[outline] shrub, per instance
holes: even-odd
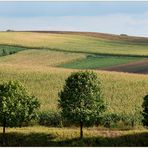
[[[101,125],[103,125],[103,126],[108,128],[112,127],[116,127],[118,122],[121,120],[121,116],[117,114],[113,113],[107,113],[109,114],[104,114],[104,116],[102,118]]]
[[[15,51],[10,51],[9,53],[10,55],[13,54],[18,53]]]
[[[39,115],[39,123],[40,125],[49,126],[58,127],[62,127],[63,126],[62,123],[63,120],[60,113],[59,112],[47,111],[42,111],[44,112],[40,112]]]
[[[147,94],[144,98],[143,105],[142,103],[143,111],[142,113],[143,117],[143,121],[142,119],[143,125],[148,126],[148,96]]]

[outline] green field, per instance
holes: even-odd
[[[4,45],[0,45],[0,56],[3,56],[4,52],[6,56],[7,55],[15,53],[23,50],[27,50],[27,48],[17,47]]]
[[[111,56],[113,57],[107,56],[101,56],[87,55],[89,56],[85,56],[87,57],[79,60],[77,60],[67,63],[65,63],[58,66],[61,67],[67,68],[78,69],[95,69],[104,68],[112,66],[120,65],[121,64],[125,64],[131,62],[137,61],[142,59],[143,58],[129,57],[117,57]]]
[[[36,33],[26,32],[0,32],[0,53],[3,53],[3,49],[8,52],[15,51],[16,53],[5,55],[7,56],[0,56],[0,82],[12,80],[18,80],[24,84],[31,94],[32,94],[39,98],[41,105],[40,111],[52,111],[57,112],[58,110],[57,104],[58,96],[58,92],[62,89],[66,79],[72,72],[84,69],[94,69],[93,71],[97,73],[102,83],[102,90],[105,102],[107,106],[107,113],[125,114],[133,117],[137,117],[137,115],[142,109],[143,97],[148,94],[148,76],[141,74],[135,74],[112,72],[100,70],[102,68],[139,61],[147,58],[141,56],[148,56],[148,44],[146,44],[145,39],[142,43],[141,38],[131,40],[131,36],[129,40],[113,40],[108,38],[94,37],[85,35],[67,34]],[[124,146],[124,144],[130,146],[147,145],[146,141],[147,135],[147,130],[142,129],[142,131],[139,130],[114,132],[105,130],[104,132],[100,133],[101,128],[97,127],[93,132],[89,129],[85,129],[86,136],[83,142],[78,140],[77,141],[79,132],[77,128],[49,128],[39,126],[29,127],[18,129],[9,129],[8,138],[12,142],[8,143],[12,146],[20,145],[27,146],[53,146],[57,145],[66,146],[91,146]],[[104,139],[104,133],[106,137]],[[135,142],[135,136],[137,141]],[[104,56],[109,55],[111,56]]]

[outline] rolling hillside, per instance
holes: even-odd
[[[18,80],[23,83],[28,90],[30,94],[32,94],[39,98],[41,105],[40,111],[51,111],[54,113],[58,113],[58,92],[62,89],[66,79],[72,72],[82,70],[92,70],[96,72],[102,84],[101,88],[107,108],[106,114],[111,114],[124,115],[125,119],[125,124],[134,121],[136,130],[129,130],[125,131],[106,129],[98,129],[101,127],[93,128],[85,128],[85,137],[83,141],[77,140],[79,132],[77,127],[63,128],[56,128],[37,126],[18,128],[8,128],[7,135],[11,146],[81,146],[136,146],[147,145],[147,129],[141,129],[141,119],[139,117],[142,107],[143,97],[148,94],[148,76],[146,75],[148,72],[148,38],[143,38],[94,33],[70,32],[0,32],[0,83],[11,80]],[[118,122],[118,127],[122,129],[125,127],[122,122]],[[0,137],[2,137],[2,133],[0,131]],[[136,126],[140,127],[139,131]]]
[[[147,38],[118,35],[113,35],[97,33],[81,32],[56,32],[0,32],[0,55],[3,55],[4,50],[9,53],[17,52],[23,50],[34,49],[38,49],[42,50],[44,49],[56,52],[59,56],[64,58],[63,62],[58,64],[54,64],[54,66],[66,68],[81,69],[100,69],[118,71],[128,72],[143,73],[148,73],[148,67],[146,63],[144,63],[145,67],[141,61],[147,61],[148,55],[148,40]],[[116,69],[111,67],[134,63],[134,62],[138,63],[138,67],[134,68],[134,70],[129,70],[132,68],[125,68],[129,66],[123,68],[121,67]],[[68,58],[68,54],[72,56]],[[51,65],[46,61],[47,65]],[[66,55],[67,58],[62,57]],[[75,58],[71,58],[74,56],[75,54]],[[69,58],[72,60],[67,60]]]
[[[103,84],[103,92],[107,102],[108,106],[108,111],[113,112],[118,112],[130,114],[135,114],[136,109],[141,110],[141,105],[143,96],[147,94],[148,80],[147,76],[122,73],[99,71],[97,70],[100,69],[109,69],[109,67],[118,67],[118,66],[141,61],[148,59],[145,57],[141,57],[141,53],[138,49],[136,49],[139,53],[135,56],[135,47],[139,47],[143,49],[145,53],[144,56],[145,56],[148,50],[147,48],[148,46],[141,43],[143,45],[137,45],[136,41],[129,41],[130,45],[124,42],[120,41],[122,44],[118,41],[114,41],[102,38],[86,36],[87,35],[66,34],[62,34],[27,32],[2,32],[0,35],[0,43],[4,45],[0,46],[1,51],[5,50],[10,51],[16,49],[16,53],[0,57],[0,80],[6,81],[11,79],[12,80],[19,80],[25,84],[29,88],[30,92],[37,96],[41,102],[41,110],[57,110],[57,104],[58,94],[64,83],[64,79],[72,72],[77,70],[74,69],[98,69],[96,70]],[[111,54],[110,56],[106,55],[99,55],[99,51],[103,52],[114,51],[115,47],[117,52],[116,54],[120,54],[120,56],[115,55],[107,52],[107,54]],[[128,55],[123,56],[121,52],[122,45],[129,48],[124,50],[130,51],[128,52],[122,51]],[[94,54],[93,47],[96,47],[97,54]],[[119,111],[118,105],[122,104]],[[129,53],[132,53],[132,56],[128,56]],[[109,50],[105,50],[107,46]],[[140,40],[142,38],[137,38]]]
[[[63,51],[73,52],[84,53],[91,53],[105,55],[116,55],[137,56],[143,56],[147,57],[148,55],[148,45],[146,41],[145,40],[139,44],[137,40],[133,41],[129,40],[130,41],[120,40],[122,39],[116,40],[109,40],[107,35],[106,39],[105,37],[101,38],[88,36],[84,35],[66,34],[56,34],[50,33],[20,32],[0,32],[0,44],[9,45],[22,46],[32,48],[38,48],[42,49],[44,48],[52,50]],[[141,42],[141,37],[140,40]]]

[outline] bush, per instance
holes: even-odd
[[[39,117],[39,124],[42,125],[47,126],[58,127],[62,127],[63,126],[62,122],[63,124],[63,120],[61,116],[60,112],[46,111],[42,112],[40,112]]]
[[[124,114],[108,113],[104,114],[101,119],[100,125],[103,125],[104,127],[111,128],[125,128],[129,127],[127,128],[132,128],[138,125],[141,125],[142,116],[141,116],[140,112],[136,112],[133,114]]]
[[[15,54],[17,52],[15,51],[11,51],[9,52],[10,56],[11,54]]]
[[[144,97],[144,100],[142,105],[143,109],[142,116],[143,114],[143,121],[142,119],[143,125],[148,126],[148,95]]]
[[[113,113],[107,113],[109,114],[104,114],[103,118],[102,116],[101,125],[103,125],[103,126],[108,128],[113,127],[117,127],[117,124],[121,119],[120,115]]]

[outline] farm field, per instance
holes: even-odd
[[[64,82],[65,78],[67,78],[74,70],[59,68],[50,67],[44,66],[31,66],[34,64],[28,64],[20,63],[16,63],[14,64],[10,62],[5,64],[3,63],[0,64],[0,80],[3,81],[14,80],[18,80],[22,82],[27,87],[29,91],[39,98],[41,102],[41,110],[57,110],[57,106],[58,92],[62,89]],[[108,111],[114,112],[129,113],[133,114],[136,112],[136,108],[138,108],[138,110],[141,110],[141,106],[143,97],[147,94],[148,81],[148,77],[145,75],[137,75],[125,73],[108,72],[94,71],[97,72],[101,80],[103,85],[103,91],[105,100],[106,98],[106,102],[108,105]],[[120,111],[119,108],[119,104],[120,106]]]
[[[67,40],[78,39],[82,35],[56,34],[41,33],[21,32],[0,32],[4,38],[0,42],[7,43],[11,41],[12,46],[7,46],[1,45],[0,49],[12,49],[16,49],[17,53],[5,56],[0,57],[0,80],[4,81],[13,80],[19,80],[26,85],[26,86],[30,91],[32,93],[40,99],[41,103],[41,110],[55,110],[56,112],[57,106],[58,92],[61,90],[64,83],[65,78],[67,78],[70,73],[77,70],[71,68],[80,69],[102,69],[106,67],[119,66],[123,64],[138,62],[145,60],[143,57],[134,57],[112,56],[100,56],[92,54],[84,53],[76,53],[74,50],[73,52],[56,50],[55,51],[46,49],[42,49],[42,39],[48,38],[47,44],[57,42],[59,43]],[[118,112],[130,114],[134,114],[137,109],[141,111],[141,105],[143,96],[145,96],[147,92],[148,83],[148,77],[144,75],[136,75],[125,73],[108,72],[95,70],[98,74],[102,82],[103,86],[104,99],[105,98],[108,105],[108,111],[114,112]],[[29,49],[28,47],[24,48],[18,47],[14,47],[15,43],[22,45],[35,46],[36,39],[38,41],[38,45],[41,49],[37,48]],[[60,41],[54,40],[59,37],[59,38],[63,38]],[[121,108],[122,109],[118,110],[118,106],[122,104]],[[33,39],[31,42],[28,36]],[[82,36],[82,38],[87,38],[87,36]],[[95,40],[99,38],[92,37]],[[111,44],[107,45],[112,48]],[[14,38],[11,37],[15,34]],[[22,36],[22,40],[18,41],[20,40]],[[147,51],[147,48],[144,50]],[[132,104],[135,103],[135,106]]]
[[[148,59],[144,59],[146,60],[135,61],[137,62],[131,62],[128,64],[124,64],[117,66],[110,67],[105,69],[104,67],[104,70],[114,71],[118,71],[121,72],[119,71],[126,72],[139,73],[148,74]]]
[[[32,48],[41,48],[39,49],[47,48],[51,50],[66,51],[73,52],[86,53],[90,53],[110,55],[120,55],[141,56],[148,56],[148,45],[146,41],[140,43],[139,45],[137,39],[136,40],[131,42],[129,39],[129,41],[115,40],[110,40],[106,37],[108,39],[102,38],[98,38],[84,35],[64,34],[43,33],[27,32],[0,32],[0,44],[6,45],[10,45],[21,46]],[[140,40],[141,42],[141,37]]]
[[[117,67],[116,66],[116,65],[125,64],[131,62],[142,60],[142,58],[132,57],[116,57],[112,56],[114,57],[108,56],[109,57],[105,56],[97,56],[89,55],[84,59],[77,60],[70,62],[59,65],[59,67],[69,68],[76,69],[96,69],[108,67],[113,66]]]
[[[106,113],[124,114],[134,118],[141,112],[142,108],[143,97],[148,94],[148,76],[146,75],[148,71],[148,49],[147,38],[140,38],[115,36],[90,34],[59,33],[35,32],[0,32],[0,83],[11,80],[18,80],[23,83],[28,90],[30,94],[32,94],[39,98],[41,105],[40,111],[49,111],[58,112],[58,92],[62,89],[66,79],[72,72],[87,69],[96,72],[102,84],[101,86],[103,95],[107,109]],[[31,126],[33,127],[13,128],[9,128],[7,135],[11,146],[15,146],[20,144],[20,146],[65,146],[135,146],[148,145],[145,139],[148,137],[148,133],[147,129],[139,129],[136,127],[132,130],[119,130],[99,128],[85,128],[85,134],[84,141],[78,141],[79,131],[76,127],[68,128],[51,128],[40,126]],[[5,50],[9,54],[3,55],[3,54]],[[132,74],[135,72],[139,74]],[[135,138],[137,139],[135,144]],[[89,141],[89,145],[88,145],[87,141]]]

